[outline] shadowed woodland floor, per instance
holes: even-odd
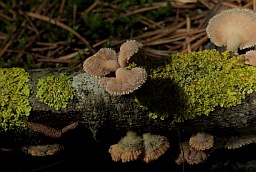
[[[252,0],[236,0],[232,1],[220,0],[175,0],[167,1],[155,0],[127,1],[89,0],[84,1],[80,0],[70,1],[63,0],[59,1],[43,0],[39,1],[27,0],[16,1],[2,0],[0,4],[0,67],[21,67],[25,69],[71,67],[81,67],[83,61],[103,47],[110,47],[117,50],[126,39],[134,39],[144,44],[146,55],[156,58],[178,52],[183,53],[202,50],[208,48],[216,48],[210,43],[205,31],[208,20],[222,9],[241,7],[255,10],[256,2]],[[19,149],[8,151],[0,151],[1,172],[45,172],[61,170],[78,172],[83,171],[103,171],[119,172],[142,171],[153,172],[178,171],[178,172],[195,170],[197,171],[220,172],[256,171],[256,158],[255,154],[256,144],[249,145],[237,150],[219,150],[212,154],[205,163],[197,165],[190,165],[186,164],[179,166],[174,163],[176,150],[168,150],[165,155],[155,161],[148,164],[142,161],[136,161],[127,163],[113,162],[108,151],[110,141],[107,136],[103,137],[104,142],[97,142],[93,139],[89,130],[79,126],[59,139],[65,148],[54,155],[42,157],[34,157]]]

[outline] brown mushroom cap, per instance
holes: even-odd
[[[122,138],[117,144],[111,145],[109,149],[109,154],[110,152],[113,161],[117,161],[122,160],[123,163],[131,161],[138,159],[139,155],[142,153],[143,149],[143,142],[142,137],[137,135],[135,132],[129,131],[128,131],[125,137]]]
[[[245,64],[247,64],[251,65],[256,66],[256,51],[254,50],[249,50],[251,51],[247,51],[244,55]]]
[[[141,48],[143,45],[135,40],[128,40],[120,46],[120,50],[118,56],[118,61],[120,65],[122,68],[126,67],[130,58],[131,57],[140,50],[138,49]]]
[[[249,144],[254,143],[256,142],[256,136],[254,135],[245,135],[241,136],[236,136],[229,138],[227,142],[224,147],[228,149],[234,149],[241,148],[241,147]]]
[[[99,85],[105,87],[105,88],[109,93],[117,95],[128,94],[139,88],[146,80],[147,76],[146,70],[142,68],[136,67],[129,70],[128,70],[124,68],[118,68],[116,71],[116,78],[112,77],[106,78],[108,77],[100,78],[99,81]]]
[[[191,147],[188,142],[183,142],[180,149],[181,151],[179,155],[175,161],[178,165],[182,164],[182,163],[186,162],[191,165],[196,164],[197,164],[201,163],[207,159],[208,155],[203,151],[197,150]]]
[[[117,55],[115,51],[113,49],[109,48],[101,48],[97,53],[90,57],[85,60],[83,65],[83,69],[88,73],[93,76],[98,77],[96,78],[103,77],[111,72],[113,72],[117,70],[120,66],[117,60]]]
[[[222,47],[222,46],[226,46],[228,51],[229,50],[235,52],[237,52],[238,48],[243,49],[250,47],[256,44],[256,34],[255,30],[256,26],[256,14],[252,11],[248,9],[232,8],[234,9],[225,10],[211,18],[206,29],[207,34],[211,41],[212,42],[217,46]]]
[[[213,147],[214,139],[214,138],[211,134],[203,132],[197,132],[197,134],[190,137],[189,143],[191,147],[192,147],[197,150],[204,150],[209,149]]]
[[[39,145],[33,146],[23,147],[23,149],[27,151],[27,153],[33,156],[45,156],[52,155],[61,150],[62,148],[63,150],[63,146],[62,146],[58,144],[50,144],[46,145]]]
[[[144,133],[146,134],[143,134],[144,145],[145,151],[145,155],[143,159],[147,163],[157,159],[165,153],[168,149],[170,147],[168,139],[166,137],[149,133]]]

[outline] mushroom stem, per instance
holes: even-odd
[[[237,35],[238,34],[231,34],[228,36],[227,43],[227,50],[232,51],[236,53],[238,51],[238,47],[241,45],[242,41],[242,37]]]

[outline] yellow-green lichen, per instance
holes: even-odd
[[[203,114],[207,115],[215,109],[215,107],[222,107],[226,108],[240,104],[247,94],[249,94],[256,90],[256,67],[243,64],[241,60],[228,51],[221,53],[216,50],[203,50],[205,51],[194,52],[183,54],[177,53],[159,60],[147,59],[143,65],[147,68],[148,78],[147,82],[135,93],[136,101],[150,111],[150,116],[154,118],[160,117],[162,119],[172,116],[174,117],[175,121],[183,121],[187,119],[192,119]]]
[[[59,77],[53,76],[49,76],[45,78],[38,79],[36,99],[37,97],[39,101],[40,101],[46,104],[51,107],[53,107],[57,110],[61,109],[66,107],[69,101],[72,100],[74,95],[75,91],[70,85],[72,81],[71,82],[71,77],[61,73]]]
[[[31,106],[29,101],[30,89],[27,83],[29,82],[29,75],[24,69],[20,68],[0,68],[0,128],[4,129],[5,131],[10,129],[14,129],[16,127],[24,128],[26,126],[24,120],[25,117],[29,116],[31,110]]]

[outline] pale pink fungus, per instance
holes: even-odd
[[[166,137],[159,135],[157,135],[149,133],[145,133],[144,135],[143,133],[144,146],[145,150],[145,154],[143,160],[148,163],[152,161],[157,159],[165,153],[168,149],[170,147],[168,139]]]
[[[236,136],[229,138],[227,142],[224,147],[228,149],[237,149],[249,144],[254,143],[256,143],[256,136],[254,135],[244,135],[240,136]]]
[[[189,164],[194,165],[192,164],[197,164],[201,163],[207,159],[208,155],[203,151],[197,150],[191,147],[188,142],[183,142],[181,145],[180,151],[181,151],[179,155],[175,161],[178,165],[182,164],[186,162]]]
[[[244,54],[244,58],[245,64],[250,64],[248,65],[256,66],[256,51],[255,50],[252,50],[248,51]]]
[[[256,44],[256,34],[255,30],[256,26],[256,15],[252,10],[248,9],[232,8],[234,9],[224,10],[210,19],[208,25],[206,29],[207,34],[211,41],[212,42],[217,46],[222,47],[222,46],[226,46],[227,50],[234,51],[232,52],[237,52],[238,48],[243,49],[250,47]]]
[[[125,137],[122,138],[117,144],[111,145],[109,149],[109,153],[111,154],[112,160],[117,162],[118,161],[122,160],[123,163],[131,161],[137,160],[140,154],[142,153],[143,149],[143,142],[142,137],[137,135],[136,133],[132,131],[128,131]]]
[[[89,74],[98,78],[101,77],[103,77],[108,74],[117,70],[120,66],[117,60],[117,55],[115,51],[113,49],[109,48],[101,48],[97,53],[90,57],[85,60],[83,65],[83,69]]]
[[[197,134],[191,136],[189,142],[190,146],[197,150],[204,150],[209,149],[213,147],[214,139],[214,138],[211,134],[203,132],[197,132]]]
[[[109,93],[116,95],[128,94],[139,88],[146,80],[147,76],[146,70],[142,68],[136,67],[130,70],[123,68],[118,68],[116,71],[116,77],[108,77],[100,78],[99,81],[99,85],[104,87]]]
[[[135,40],[128,40],[120,46],[120,50],[118,56],[118,61],[121,67],[123,68],[127,66],[129,60],[133,55],[139,51],[139,50],[143,45]]]

